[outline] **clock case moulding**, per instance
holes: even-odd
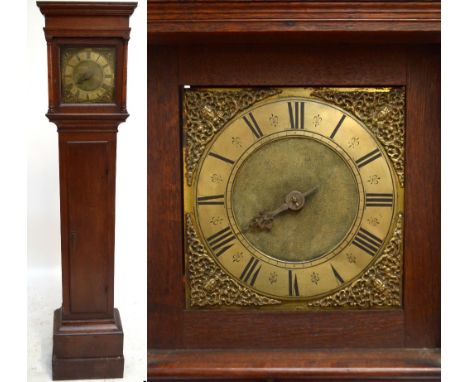
[[[148,324],[148,380],[218,380],[225,377],[234,380],[380,380],[440,380],[440,2],[384,1],[302,2],[280,1],[263,2],[199,1],[176,2],[150,1],[148,5]],[[331,311],[314,312],[188,311],[185,304],[183,249],[181,106],[181,89],[185,84],[204,87],[283,87],[352,86],[369,87],[402,86],[406,87],[405,191],[404,222],[403,307],[391,310]]]

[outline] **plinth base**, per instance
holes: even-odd
[[[53,357],[52,362],[53,380],[91,379],[122,378],[124,368],[123,345],[123,335],[122,326],[118,310],[114,308],[114,317],[110,319],[62,320],[62,314],[61,309],[57,309],[54,314]]]

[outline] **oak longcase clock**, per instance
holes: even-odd
[[[121,378],[124,372],[123,331],[119,310],[114,307],[114,253],[116,148],[118,125],[128,117],[126,106],[126,71],[127,49],[130,31],[129,19],[137,3],[77,2],[38,2],[38,6],[45,17],[44,31],[47,42],[49,100],[47,118],[56,124],[59,136],[62,288],[62,305],[54,313],[52,361],[52,376],[53,380],[93,378]]]

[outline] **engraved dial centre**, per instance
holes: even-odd
[[[357,216],[359,208],[359,190],[354,173],[347,161],[327,144],[310,137],[293,135],[267,141],[248,156],[237,171],[232,191],[232,206],[234,216],[245,237],[253,246],[274,259],[290,262],[301,262],[314,260],[329,253],[347,236]],[[245,229],[255,216],[263,216],[273,216],[269,229]]]
[[[74,68],[73,75],[74,82],[75,82],[77,87],[85,91],[92,91],[96,89],[101,86],[103,79],[104,75],[102,70],[99,64],[95,62],[90,60],[82,61]]]

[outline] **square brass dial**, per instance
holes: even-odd
[[[184,195],[187,290],[187,307],[192,309],[223,308],[311,309],[346,308],[393,308],[401,306],[404,169],[404,87],[387,88],[288,88],[218,89],[194,88],[184,91]]]
[[[114,103],[115,99],[115,81],[116,51],[114,47],[61,47],[60,52],[61,92],[61,99],[62,103],[73,104],[99,104]]]

